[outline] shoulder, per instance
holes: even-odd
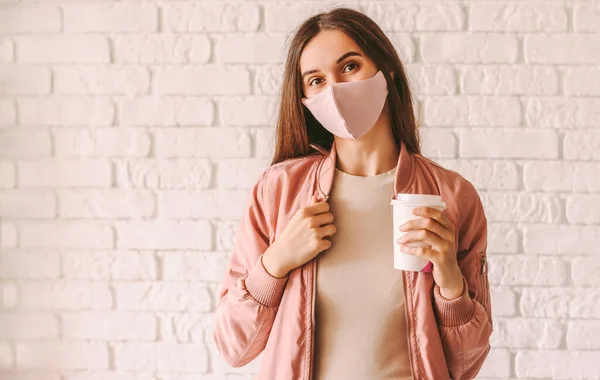
[[[476,210],[478,215],[482,215],[482,205],[481,198],[474,184],[457,171],[447,168],[425,156],[419,155],[415,155],[415,160],[419,163],[419,167],[428,172],[435,183],[446,202],[450,201],[455,206],[461,222],[463,221]]]
[[[313,154],[311,155],[288,159],[278,163],[268,166],[262,173],[261,180],[267,188],[274,189],[281,185],[282,182],[286,182],[290,179],[294,180],[288,184],[297,186],[302,184],[310,175],[316,167],[316,165],[323,156],[319,154]]]

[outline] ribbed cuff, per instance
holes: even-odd
[[[471,320],[475,312],[475,306],[474,302],[469,295],[467,281],[463,275],[463,293],[457,298],[453,300],[449,300],[443,297],[440,292],[440,287],[436,284],[434,287],[434,306],[436,310],[438,321],[441,325],[447,327],[460,326],[465,324]]]
[[[283,294],[289,275],[283,278],[277,278],[268,273],[262,262],[262,255],[261,255],[245,280],[245,286],[250,295],[260,303],[268,307],[275,307],[279,305],[282,298]]]

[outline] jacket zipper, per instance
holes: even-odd
[[[315,257],[313,264],[312,278],[311,280],[313,284],[312,292],[311,313],[311,341],[310,356],[309,363],[310,361],[309,370],[309,377],[308,375],[309,380],[312,380],[313,376],[313,370],[314,350],[315,344],[314,340],[315,334],[315,328],[314,324],[315,316],[315,307],[316,285],[316,276],[317,264],[317,260]]]

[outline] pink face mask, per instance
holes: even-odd
[[[302,103],[309,109],[312,114],[328,131],[341,138],[358,139],[367,133],[374,125],[381,113],[388,93],[386,79],[382,72],[378,71],[373,77],[364,80],[338,83],[333,83],[311,98],[302,98]]]

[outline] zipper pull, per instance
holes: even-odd
[[[481,258],[481,273],[482,275],[486,275],[487,273],[487,263],[486,258],[487,257],[483,256]]]

